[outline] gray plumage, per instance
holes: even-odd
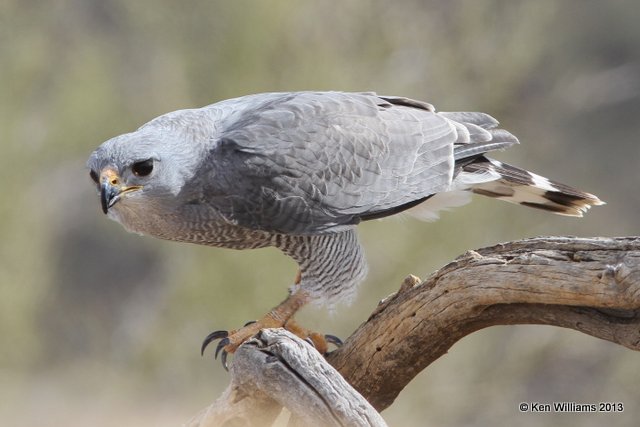
[[[348,296],[365,275],[366,265],[353,228],[361,221],[404,212],[432,220],[439,209],[464,204],[472,192],[566,215],[580,216],[589,206],[603,203],[594,196],[483,156],[490,151],[503,149],[519,142],[511,133],[497,128],[498,121],[483,113],[437,113],[430,104],[399,97],[384,97],[371,93],[299,92],[259,94],[225,101],[199,109],[177,111],[156,118],[136,131],[106,141],[91,156],[87,164],[102,193],[104,211],[131,231],[172,240],[238,249],[275,246],[296,260],[302,269],[300,287],[319,299],[335,300]]]

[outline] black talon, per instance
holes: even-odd
[[[311,345],[314,349],[316,348],[315,344],[311,338],[309,337],[307,337],[303,340],[305,341]]]
[[[326,334],[324,337],[327,342],[332,344],[339,348],[340,347],[344,344],[343,343],[341,339],[336,336],[330,334]]]
[[[222,349],[230,343],[230,342],[227,336],[219,342],[216,348],[215,355],[215,359],[217,359],[218,355]],[[223,352],[223,356],[226,360],[226,356],[225,355],[226,351]]]
[[[228,331],[224,331],[220,330],[219,331],[215,331],[209,334],[204,340],[201,347],[201,355],[203,355],[206,348],[211,342],[215,340],[220,338],[224,339],[228,337]]]
[[[249,321],[244,324],[244,327],[248,326],[252,324],[257,323],[257,321],[255,320],[251,320]]]
[[[221,356],[221,360],[223,368],[228,372],[227,358],[228,352],[225,350],[223,350]]]

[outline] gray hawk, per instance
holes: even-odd
[[[103,143],[89,156],[88,167],[98,190],[103,212],[128,230],[169,240],[236,249],[276,247],[299,263],[299,272],[286,300],[259,320],[235,331],[216,331],[205,340],[203,348],[213,339],[221,339],[216,354],[222,349],[224,357],[262,328],[284,326],[304,336],[308,334],[320,351],[326,351],[326,340],[293,324],[294,312],[310,301],[333,303],[350,298],[368,270],[355,230],[359,222],[405,212],[423,219],[436,219],[440,210],[465,204],[473,193],[567,216],[581,216],[590,206],[603,204],[596,196],[487,157],[486,153],[515,145],[519,141],[488,114],[473,112],[437,112],[431,104],[402,97],[382,96],[371,93],[312,92],[258,94],[232,99],[197,109],[180,110],[157,117],[134,132],[118,136]]]

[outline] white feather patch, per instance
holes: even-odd
[[[472,193],[468,191],[460,190],[455,191],[450,191],[436,194],[420,204],[403,212],[415,218],[425,221],[434,221],[439,219],[439,212],[447,210],[467,204],[471,201]]]
[[[558,191],[558,189],[552,185],[550,181],[546,178],[542,176],[529,172],[530,175],[534,186],[542,189],[546,191]]]
[[[502,177],[496,172],[490,170],[471,173],[463,171],[456,176],[450,186],[448,191],[435,194],[424,202],[416,206],[405,211],[406,214],[423,221],[434,221],[440,218],[440,212],[445,211],[462,206],[470,202],[473,194],[468,190],[472,187],[481,184],[494,181]]]
[[[487,171],[469,172],[463,171],[456,176],[451,184],[450,189],[451,191],[460,190],[466,190],[473,186],[489,182],[495,181],[501,178],[501,175],[497,172],[493,170],[485,170]]]

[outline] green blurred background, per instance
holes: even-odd
[[[372,270],[355,303],[331,313],[310,307],[299,316],[307,325],[347,337],[383,297],[394,291],[409,272],[423,277],[466,250],[535,235],[613,236],[638,234],[640,159],[640,3],[629,1],[306,1],[257,1],[3,0],[0,7],[0,130],[2,185],[0,200],[0,424],[26,426],[171,426],[183,423],[217,396],[229,379],[211,354],[199,357],[200,340],[213,329],[232,328],[258,316],[282,299],[295,273],[295,264],[273,249],[239,252],[172,243],[131,235],[103,215],[83,162],[104,139],[132,130],[161,113],[257,92],[304,90],[368,90],[426,100],[443,110],[477,110],[492,114],[519,137],[523,143],[498,157],[597,194],[608,203],[580,219],[559,217],[478,197],[472,205],[445,214],[437,224],[391,219],[363,224],[361,234]],[[383,415],[394,426],[585,425],[638,425],[640,394],[640,356],[635,352],[574,332],[548,327],[496,327],[468,336],[415,379]],[[520,414],[516,405],[522,401],[624,402],[624,414]]]

